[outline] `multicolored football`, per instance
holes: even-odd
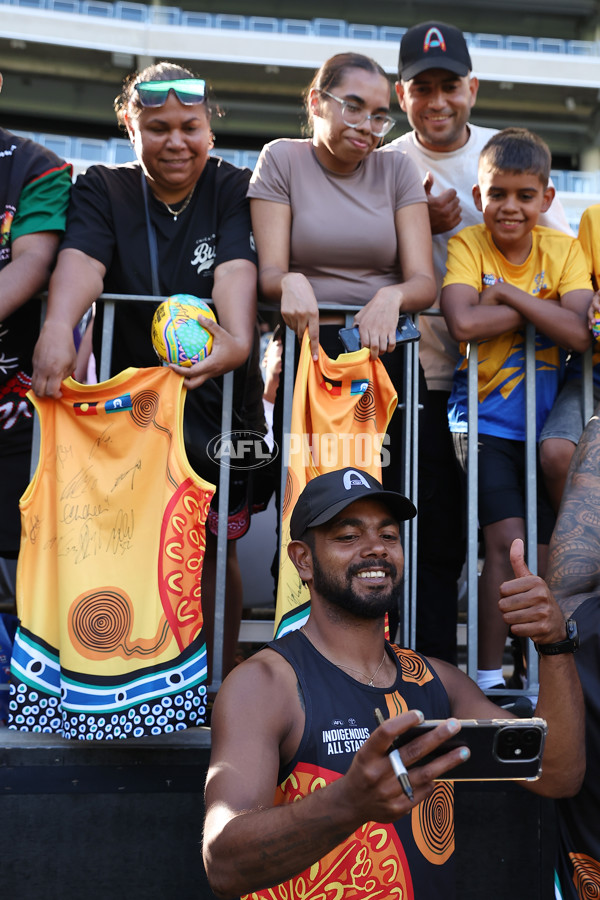
[[[188,367],[206,358],[212,352],[213,336],[198,322],[197,317],[199,313],[217,322],[213,311],[204,301],[192,295],[184,294],[177,294],[171,296],[157,307],[153,319],[151,329],[151,338],[154,349],[160,359],[166,362]]]

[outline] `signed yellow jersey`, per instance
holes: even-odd
[[[182,420],[185,391],[182,378],[168,368],[128,369],[100,385],[81,385],[69,378],[63,383],[61,399],[31,397],[41,421],[41,453],[35,476],[21,499],[22,534],[17,576],[17,604],[20,623],[14,646],[9,726],[22,730],[55,732],[70,738],[95,739],[161,734],[203,723],[205,710],[206,652],[201,601],[201,577],[205,546],[205,523],[214,487],[200,479],[189,465],[183,447]]]
[[[397,394],[380,359],[371,360],[369,348],[342,354],[335,360],[329,359],[319,347],[319,362],[312,361],[307,331],[303,340],[293,396],[291,430],[288,444],[284,449],[284,465],[288,465],[282,517],[280,567],[277,594],[275,632],[278,637],[300,626],[307,620],[309,612],[309,595],[287,553],[287,546],[290,540],[290,517],[299,494],[311,479],[328,471],[354,466],[380,479],[382,462],[388,463],[389,453],[385,446],[385,432],[397,403]]]

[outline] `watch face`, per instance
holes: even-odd
[[[567,638],[573,641],[577,647],[579,644],[579,638],[576,620],[570,619],[566,621],[567,634]]]

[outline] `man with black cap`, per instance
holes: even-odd
[[[438,296],[434,307],[439,307],[439,295],[446,268],[447,244],[450,237],[466,226],[478,224],[483,220],[473,201],[472,190],[476,183],[480,151],[497,130],[470,124],[469,117],[477,98],[479,82],[472,74],[472,60],[462,31],[447,23],[428,21],[408,29],[402,39],[399,56],[399,80],[395,83],[399,102],[413,130],[391,142],[411,157],[421,174],[428,198]],[[462,516],[464,493],[448,428],[447,409],[454,370],[459,357],[458,345],[450,336],[443,317],[422,316],[420,322],[421,339],[418,352],[426,383],[420,385],[419,496],[419,523],[417,649],[455,662],[456,658],[457,584],[464,560],[465,546]],[[548,213],[541,217],[540,224],[570,233],[570,229],[560,202],[555,199]]]
[[[314,896],[318,886],[336,885],[337,896],[368,897],[413,896],[423,900],[453,897],[453,790],[450,782],[433,780],[469,757],[465,747],[455,747],[426,765],[419,761],[460,729],[456,717],[492,718],[498,710],[466,675],[449,664],[388,644],[384,636],[384,613],[401,587],[403,560],[399,523],[417,514],[414,505],[402,495],[384,490],[374,477],[352,468],[316,476],[301,493],[292,514],[289,553],[311,595],[311,613],[306,625],[269,644],[229,674],[217,696],[212,717],[212,758],[207,780],[204,861],[213,892],[224,898],[251,893],[253,898]],[[576,792],[584,772],[581,694],[571,653],[540,658],[540,698],[536,711],[549,725],[542,779],[526,784],[534,792],[557,797]],[[565,621],[543,581],[529,573],[524,563],[522,542],[517,541],[511,554],[516,578],[502,586],[501,610],[518,632],[546,645],[565,639]],[[408,742],[392,762],[387,753],[392,741],[425,718],[442,719],[436,730]],[[375,709],[387,720],[376,726]]]

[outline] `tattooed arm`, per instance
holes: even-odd
[[[548,571],[546,580],[566,617],[573,613],[582,602],[600,590],[600,409],[599,407],[585,429],[577,447],[572,461],[559,515],[550,546]]]

